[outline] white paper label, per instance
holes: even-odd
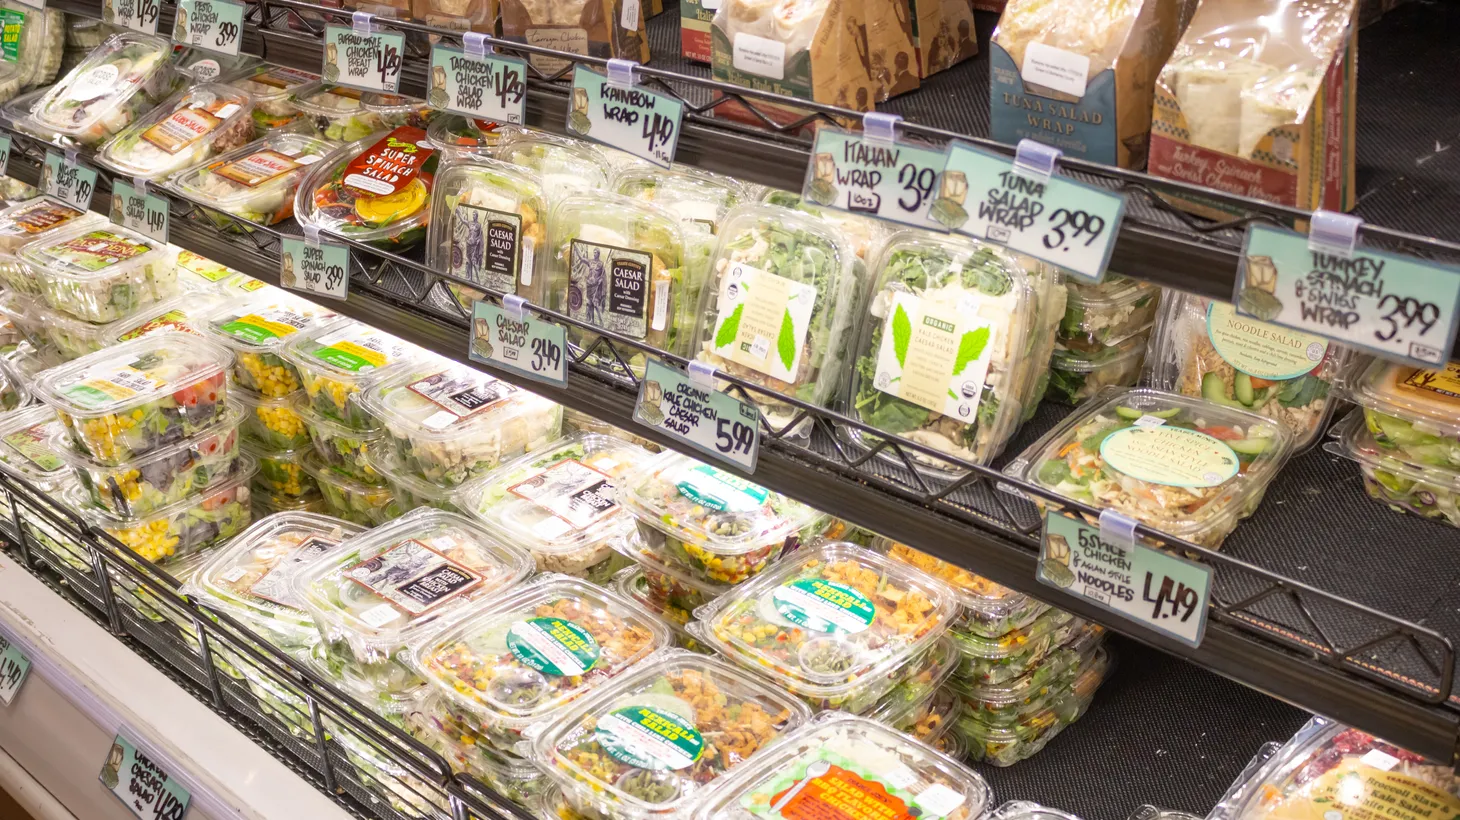
[[[360,619],[367,624],[374,628],[378,628],[397,619],[401,615],[394,607],[387,603],[383,603],[361,613]]]
[[[962,805],[966,797],[961,793],[940,783],[936,783],[914,796],[913,802],[915,806],[924,810],[924,816],[945,817]]]
[[[1360,762],[1364,765],[1384,771],[1389,771],[1399,762],[1398,758],[1390,755],[1378,749],[1372,749],[1363,755]]]
[[[1165,420],[1161,418],[1147,414],[1145,414],[1133,422],[1133,426],[1140,427],[1149,427],[1162,426],[1165,424]]]
[[[739,364],[782,381],[793,382],[800,368],[805,340],[817,294],[815,286],[798,282],[740,263],[731,263],[722,277],[718,295],[718,313],[712,345],[715,353]]]
[[[628,31],[639,31],[640,5],[639,0],[624,0],[621,18],[621,24],[624,29]]]
[[[884,323],[873,383],[878,390],[970,424],[979,408],[990,359],[997,346],[1000,328],[979,315],[976,306],[968,306],[947,296],[923,297],[897,291]]]
[[[777,80],[784,80],[786,43],[746,33],[735,34],[733,49],[733,66],[737,70]],[[709,4],[704,4],[705,8],[710,8]]]
[[[1041,43],[1029,43],[1026,48],[1024,63],[1021,70],[1025,83],[1039,85],[1076,97],[1083,97],[1086,92],[1090,61],[1088,57]]]

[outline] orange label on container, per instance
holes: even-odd
[[[278,89],[286,89],[314,81],[318,79],[315,75],[283,67],[277,67],[265,73],[249,78],[250,82]]]
[[[397,128],[349,162],[342,176],[343,185],[357,194],[365,196],[386,196],[397,193],[406,188],[434,153],[423,129],[408,126]]]
[[[255,187],[303,166],[290,156],[274,150],[263,150],[231,162],[213,167],[214,173],[249,187]]]
[[[830,764],[827,773],[801,782],[772,797],[771,806],[777,806],[790,793],[795,792],[780,809],[780,816],[786,820],[913,820],[914,816],[905,802],[889,793],[883,785],[863,778],[852,771]]]
[[[221,125],[223,120],[202,108],[190,107],[177,110],[167,118],[143,132],[142,138],[169,154],[175,154],[196,142]]]
[[[13,223],[27,233],[41,233],[82,215],[83,212],[51,200],[40,200],[32,205],[13,213],[10,218]]]

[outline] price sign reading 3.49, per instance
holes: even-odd
[[[650,358],[641,384],[634,414],[635,421],[658,430],[682,441],[713,457],[753,474],[758,458],[760,428],[757,408],[694,380],[683,371]]]
[[[567,382],[567,348],[565,330],[562,326],[536,319],[525,313],[518,316],[490,302],[479,301],[474,304],[472,337],[469,358],[563,388]]]
[[[174,25],[173,38],[176,42],[230,55],[238,55],[242,37],[244,5],[223,0],[179,0]]]
[[[803,197],[812,203],[924,228],[945,229],[930,219],[929,212],[937,192],[937,181],[945,162],[945,152],[896,141],[869,138],[861,134],[830,128],[821,128],[818,133],[803,189]]]
[[[283,287],[317,294],[331,298],[343,300],[348,296],[349,249],[347,245],[324,241],[312,243],[300,238],[285,237],[282,244],[280,282]]]

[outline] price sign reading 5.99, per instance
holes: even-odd
[[[324,241],[312,244],[301,238],[286,237],[283,241],[281,261],[280,282],[283,287],[296,290],[315,293],[330,298],[345,300],[348,295],[349,275],[349,250],[347,245]]]
[[[678,439],[713,457],[753,473],[758,459],[759,437],[759,413],[756,407],[696,381],[683,371],[650,358],[641,384],[634,414],[634,420]]]
[[[897,141],[868,138],[862,134],[823,127],[818,133],[803,188],[803,197],[812,203],[910,225],[940,230],[947,229],[929,217],[937,189],[937,182],[946,158],[943,151]]]

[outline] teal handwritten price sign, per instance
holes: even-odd
[[[687,373],[650,358],[641,384],[634,414],[635,421],[665,433],[713,457],[753,474],[758,460],[760,428],[757,408],[693,379]]]
[[[160,0],[113,0],[103,4],[102,13],[104,22],[123,28],[147,34],[156,35],[161,4]]]
[[[145,191],[139,192],[133,183],[121,178],[114,178],[112,186],[112,198],[110,216],[114,223],[148,236],[164,244],[168,243],[169,223],[169,203],[167,199],[154,193],[153,186],[146,186]]]
[[[1046,512],[1037,577],[1041,582],[1085,598],[1114,613],[1164,633],[1192,647],[1199,646],[1204,636],[1212,575],[1212,568],[1138,543],[1119,543],[1121,539],[1103,537],[1099,527],[1053,510]]]
[[[571,133],[624,151],[664,167],[671,165],[675,156],[683,112],[683,103],[669,96],[632,84],[632,69],[624,69],[627,74],[623,82],[612,81],[604,75],[580,65],[574,69],[568,128]]]
[[[476,301],[473,312],[473,331],[469,356],[473,360],[504,369],[559,388],[567,385],[567,346],[564,327],[537,319],[525,313],[518,314],[486,301]]]
[[[1060,267],[1077,278],[1092,283],[1103,279],[1125,209],[1125,196],[1052,174],[1040,178],[1019,172],[1011,159],[954,141],[950,146],[936,201],[932,205],[931,218],[952,230],[1001,245]]]
[[[523,124],[525,116],[526,94],[526,63],[522,60],[493,54],[471,55],[460,49],[438,45],[431,50],[431,88],[428,94],[428,102],[431,106],[471,117],[511,124]]]
[[[343,244],[325,241],[313,242],[301,238],[285,237],[282,243],[280,283],[284,288],[313,293],[342,301],[348,297],[349,273],[349,247]]]
[[[123,735],[117,734],[99,776],[100,781],[110,791],[135,815],[142,820],[182,820],[190,804],[190,791],[166,772],[158,762],[150,758]]]
[[[223,0],[179,0],[175,18],[173,38],[176,42],[230,55],[238,55],[243,29],[244,5]]]
[[[832,128],[823,128],[818,131],[803,190],[803,197],[812,203],[919,227],[943,230],[944,226],[932,220],[929,214],[946,157],[944,151]]]
[[[4,176],[8,170],[8,166],[12,145],[12,138],[7,135],[0,135],[0,176]]]
[[[4,635],[0,633],[0,704],[9,707],[27,677],[30,669],[30,661],[19,648]]]
[[[42,170],[41,189],[46,194],[61,200],[81,210],[89,210],[97,178],[97,172],[80,164],[77,160],[52,151],[47,154]]]
[[[366,33],[344,26],[327,26],[322,74],[325,81],[361,89],[394,93],[398,89],[404,49],[404,34],[375,30]]]
[[[1350,256],[1312,248],[1307,235],[1273,227],[1258,225],[1249,227],[1233,300],[1240,314],[1330,338],[1385,356],[1403,358],[1427,366],[1444,365],[1454,345],[1460,313],[1460,268],[1392,253],[1357,248]]]

